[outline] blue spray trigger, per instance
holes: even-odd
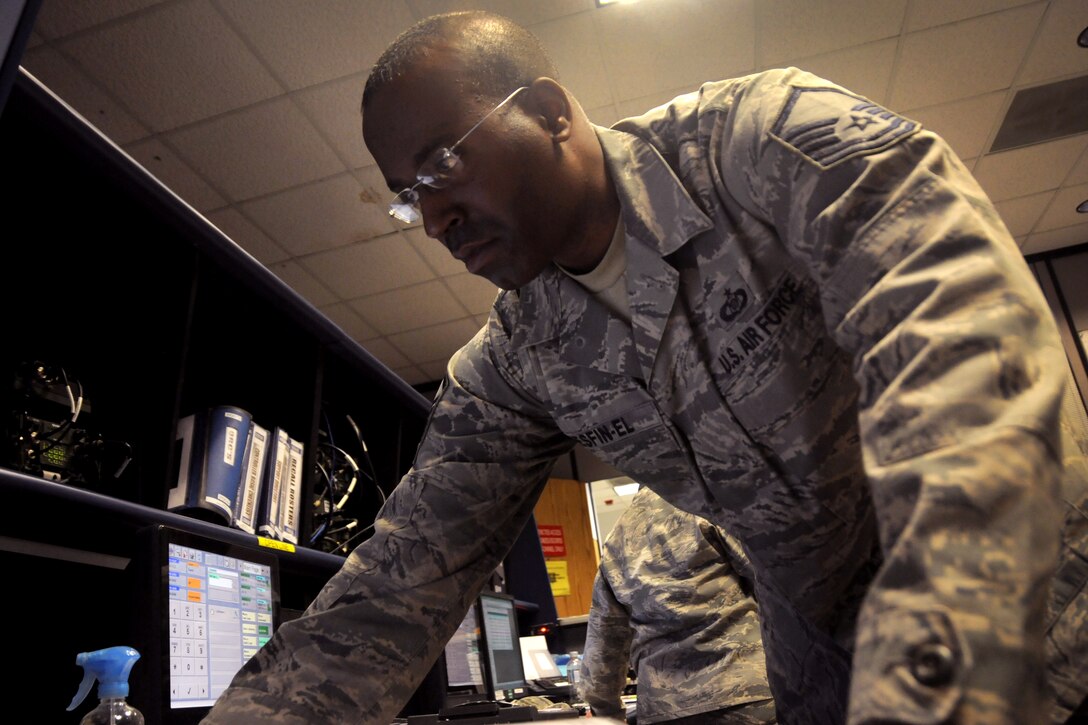
[[[65,710],[72,711],[81,704],[91,689],[96,679],[95,674],[89,670],[86,670],[82,681],[75,696],[70,704]]]
[[[139,652],[131,647],[117,646],[91,652],[81,653],[76,657],[76,664],[84,668],[85,674],[77,692],[67,710],[74,710],[85,698],[97,678],[99,684],[99,699],[122,698],[128,696],[128,676],[135,663],[140,657]]]

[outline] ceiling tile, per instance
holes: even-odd
[[[495,285],[487,280],[474,274],[466,273],[459,275],[445,278],[444,281],[449,287],[460,302],[464,304],[470,314],[486,314],[491,308],[494,303],[499,291]]]
[[[350,337],[360,343],[375,337],[379,334],[369,325],[346,303],[337,303],[329,306],[322,307],[321,311]]]
[[[43,2],[36,17],[34,31],[48,39],[56,39],[115,19],[136,11],[158,4],[164,0],[64,0],[60,2]]]
[[[209,221],[261,263],[266,265],[287,260],[290,256],[239,211],[231,206],[204,214]]]
[[[166,134],[167,140],[193,167],[234,201],[241,201],[334,175],[347,170],[336,154],[321,138],[295,104],[286,98],[279,98]]]
[[[596,8],[594,0],[549,0],[545,2],[538,0],[408,0],[408,4],[415,9],[417,17],[421,18],[434,14],[463,10],[485,10],[505,16],[522,25],[529,26],[579,12],[592,11]]]
[[[889,103],[892,109],[923,107],[1010,87],[1044,9],[1039,3],[910,34],[901,41],[900,57]]]
[[[1086,147],[1079,160],[1064,182],[1068,185],[1073,184],[1088,183],[1088,144]]]
[[[222,207],[227,203],[226,199],[212,187],[158,138],[151,138],[125,146],[125,151],[153,175],[189,204],[200,211]]]
[[[90,77],[50,46],[42,46],[24,53],[22,64],[28,72],[74,109],[90,123],[116,143],[123,144],[149,136],[149,130],[112,98]]]
[[[387,338],[414,363],[432,361],[450,357],[473,337],[479,328],[472,319],[467,318],[393,335]]]
[[[416,366],[409,365],[404,367],[394,369],[395,373],[410,385],[418,385],[426,383],[430,381],[426,373]]]
[[[1081,244],[1088,243],[1088,223],[1085,223],[1030,235],[1022,248],[1023,255],[1033,254]]]
[[[1034,231],[1041,232],[1081,224],[1088,224],[1088,214],[1080,213],[1076,211],[1078,205],[1088,199],[1088,184],[1064,187],[1055,194],[1052,202],[1036,225]]]
[[[621,117],[616,108],[615,104],[610,104],[593,109],[585,109],[588,117],[592,123],[602,126],[609,127],[618,121]]]
[[[420,364],[419,367],[427,377],[427,381],[436,381],[444,378],[447,370],[448,360],[438,360]]]
[[[381,53],[414,20],[402,0],[322,0],[317,12],[312,4],[293,0],[218,0],[220,6],[276,77],[292,90],[352,74],[368,72]]]
[[[353,171],[354,176],[361,186],[357,196],[359,202],[363,208],[362,213],[370,220],[380,219],[385,223],[380,227],[399,231],[411,227],[391,218],[389,211],[389,205],[395,195],[390,190],[378,166],[368,166]]]
[[[907,0],[885,0],[875,3],[870,0],[837,0],[831,3],[808,0],[759,0],[756,4],[758,11],[757,26],[760,32],[758,64],[762,67],[776,67],[791,58],[807,57],[877,40],[899,36]]]
[[[412,246],[420,255],[434,272],[441,277],[465,273],[466,269],[464,263],[454,258],[442,243],[435,239],[427,237],[422,227],[415,227],[402,232]]]
[[[351,168],[357,168],[374,165],[375,161],[367,149],[362,137],[360,104],[362,90],[365,83],[365,76],[357,75],[296,92],[291,96],[316,127]]]
[[[371,354],[389,368],[400,368],[410,364],[408,359],[398,350],[389,343],[385,338],[377,337],[366,341],[362,346]]]
[[[753,0],[736,0],[732,2],[701,2],[697,0],[672,0],[660,3],[648,2],[607,7],[595,14],[600,34],[600,41],[613,82],[616,101],[642,97],[656,91],[684,86],[691,91],[702,82],[730,77],[754,69],[755,63]]]
[[[387,334],[425,327],[462,318],[466,315],[466,310],[440,281],[433,280],[417,285],[398,288],[382,293],[348,301],[352,308],[381,334]]]
[[[833,82],[855,93],[860,94],[877,103],[884,103],[890,83],[898,40],[889,39],[789,62],[793,65]]]
[[[988,155],[981,158],[974,168],[974,175],[992,200],[999,201],[1058,188],[1088,143],[1088,136],[1083,135]]]
[[[1050,200],[1055,196],[1053,190],[1042,193],[1008,200],[994,204],[1013,237],[1022,237],[1030,233],[1042,214]]]
[[[617,103],[617,109],[622,119],[641,115],[652,109],[670,102],[679,96],[698,90],[698,83],[694,86],[687,86],[670,90],[659,91],[649,95],[623,101]]]
[[[394,231],[388,214],[379,210],[376,204],[360,199],[364,192],[369,199],[372,192],[360,188],[359,181],[348,173],[238,205],[247,215],[294,257],[349,244],[357,241],[390,234]]]
[[[1068,75],[1088,73],[1088,51],[1077,44],[1077,37],[1088,24],[1088,7],[1083,0],[1057,0],[1049,3],[1040,32],[1034,43],[1017,80],[1021,84],[1032,84]]]
[[[342,299],[353,299],[433,279],[433,275],[412,248],[404,245],[401,235],[392,234],[382,238],[366,241],[309,256],[300,260],[305,267],[328,284]]]
[[[81,65],[139,120],[156,132],[162,132],[221,113],[243,107],[282,93],[281,88],[207,0],[198,0],[165,4],[58,43],[57,47]]]
[[[335,295],[320,281],[293,260],[289,260],[269,265],[270,270],[314,306],[318,307],[331,304],[338,301]]]
[[[961,158],[971,158],[983,153],[992,133],[1000,123],[1008,94],[1005,90],[976,97],[904,112],[906,116],[918,121],[944,138]]]
[[[1037,0],[956,0],[952,3],[947,0],[913,0],[908,11],[906,30],[911,32],[949,23],[1006,9],[1036,1]]]
[[[614,102],[594,20],[593,14],[585,13],[566,17],[536,26],[533,31],[548,51],[559,72],[559,79],[575,96],[584,108],[600,106]]]

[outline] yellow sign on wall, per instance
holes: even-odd
[[[553,596],[569,596],[571,593],[570,581],[568,575],[568,562],[565,560],[549,559],[545,561]]]

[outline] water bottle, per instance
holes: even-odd
[[[145,720],[142,714],[125,701],[129,692],[128,675],[141,654],[131,647],[119,646],[96,651],[81,653],[76,657],[76,664],[84,668],[85,674],[78,691],[67,710],[74,710],[85,698],[95,681],[99,682],[98,691],[99,705],[81,719],[80,725],[144,725]]]
[[[567,678],[570,688],[570,698],[571,702],[583,702],[582,683],[582,659],[580,653],[573,651],[569,653],[569,659],[567,665]]]

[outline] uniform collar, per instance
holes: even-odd
[[[518,291],[517,321],[510,337],[515,349],[559,338],[561,358],[576,364],[649,379],[660,338],[678,288],[678,273],[663,259],[699,233],[712,228],[712,223],[693,201],[658,151],[643,139],[627,133],[594,126],[621,206],[627,254],[627,280],[634,348],[618,339],[612,322],[603,323],[600,317],[615,318],[577,283],[552,266]]]
[[[695,235],[712,228],[712,222],[691,198],[673,171],[656,149],[642,138],[628,133],[595,126],[604,154],[606,164],[619,197],[628,240],[635,239],[656,252],[660,258],[674,252]]]

